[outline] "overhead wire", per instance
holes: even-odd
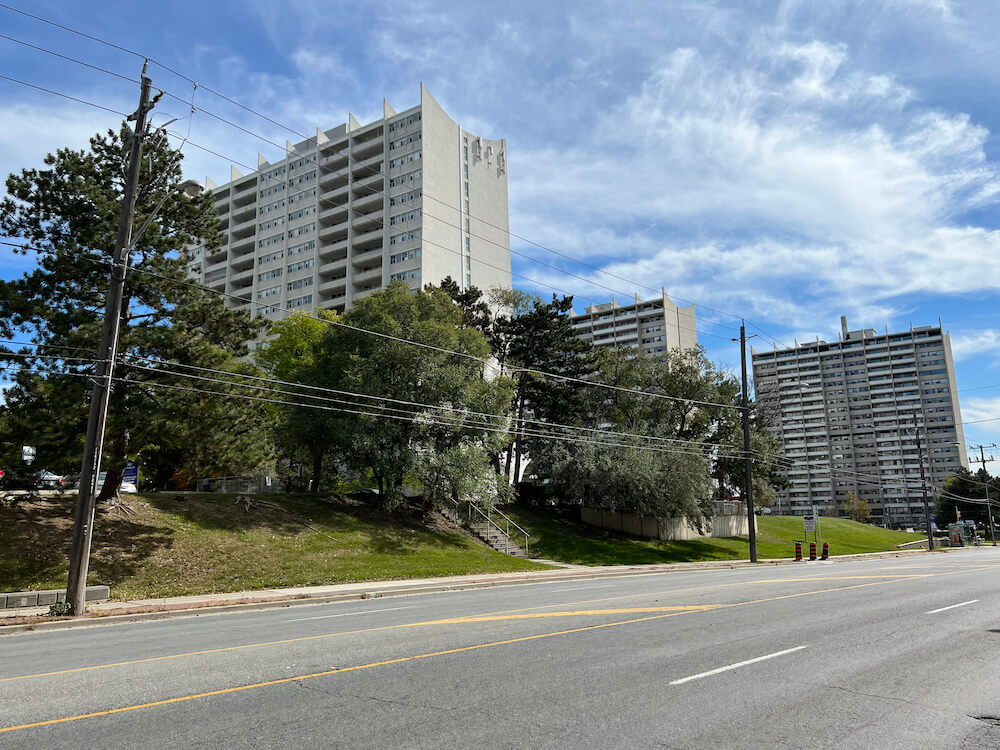
[[[525,367],[507,365],[505,371],[523,373],[593,387],[634,394],[650,398],[655,398],[694,405],[707,406],[737,410],[742,409],[739,405],[693,399],[613,385],[591,380]],[[355,326],[320,316],[309,316],[313,319],[329,325],[450,355],[457,356],[478,362],[494,370],[500,370],[499,366],[482,357]],[[234,295],[194,282],[183,281],[165,276],[149,270],[131,266],[131,271],[149,274],[176,284],[195,288],[241,302],[252,302],[251,298]],[[87,261],[109,265],[113,262],[89,257],[52,248],[41,248],[0,240],[0,244],[12,246],[22,250],[26,248],[42,252],[57,252],[70,255]],[[285,308],[275,304],[266,305],[291,314],[304,314],[292,309]]]
[[[617,294],[629,294],[587,278],[544,262],[532,256],[496,242],[488,238],[470,232],[470,236],[475,237],[542,266],[584,282],[589,285],[598,287]],[[96,66],[79,59],[5,35],[0,35],[0,37],[36,50],[107,74],[132,83],[140,83],[137,80],[102,67]],[[273,146],[281,148],[288,154],[287,146],[279,143],[208,110],[203,108],[199,110],[208,116],[238,130]],[[600,269],[563,253],[552,250],[506,230],[490,222],[477,217],[477,221],[506,232],[510,235],[546,250],[558,256],[572,260],[592,269],[604,272]],[[589,301],[593,305],[597,304],[596,300],[580,294],[574,294],[551,284],[519,273],[513,274],[537,286],[547,287],[563,294],[580,297]],[[250,170],[250,174],[256,173],[263,174],[260,169],[256,169],[237,160],[196,143],[191,143],[194,147]],[[615,274],[606,274],[635,286],[649,289],[653,288],[644,285],[638,284]],[[457,208],[421,191],[422,195],[440,204],[457,211]],[[383,172],[376,170],[373,165],[357,165],[361,169],[369,169],[371,173],[386,176]],[[702,323],[719,326],[735,330],[735,328],[718,322],[705,319],[701,319]],[[164,89],[160,89],[168,96],[182,103],[186,103],[184,99]],[[448,247],[424,240],[425,244],[432,244],[459,255],[463,255],[460,251],[455,251]],[[458,225],[452,224],[442,219],[427,213],[427,215],[448,226],[461,229]],[[318,157],[305,156],[306,160],[321,167]],[[507,272],[508,269],[491,265],[481,260],[476,260],[477,264],[486,265]],[[725,340],[726,337],[713,334],[703,330],[701,334]],[[187,77],[180,76],[192,83],[196,90],[200,84]],[[690,330],[697,333],[697,329],[689,328],[678,324],[678,328],[685,330]],[[384,194],[384,190],[376,190],[372,189],[371,194]],[[334,149],[333,155],[344,153],[339,149]],[[289,129],[293,133],[302,137],[307,137],[302,134]],[[703,305],[697,305],[706,309],[713,309]],[[190,118],[189,120],[188,137],[190,134]],[[317,195],[318,201],[323,199]],[[1,3],[0,7],[7,7]],[[205,91],[212,91],[207,87]],[[187,135],[183,141],[187,141]]]

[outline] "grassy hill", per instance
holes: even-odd
[[[88,582],[110,584],[113,598],[147,598],[294,586],[524,570],[545,567],[495,552],[475,540],[444,527],[434,528],[414,515],[390,519],[377,510],[352,501],[322,502],[312,498],[278,495],[259,498],[264,503],[246,511],[231,495],[162,493],[127,498],[127,510],[101,511],[97,520]],[[65,588],[75,496],[65,495],[20,504],[17,508],[0,508],[0,591]]]
[[[533,555],[558,561],[588,565],[639,564],[716,560],[749,559],[749,543],[747,538],[725,538],[667,542],[633,538],[583,524],[574,510],[516,508],[505,511],[531,534],[531,549]],[[887,530],[843,519],[822,518],[820,522],[822,541],[829,543],[831,555],[839,555],[894,550],[898,544],[923,538],[922,534],[911,534]],[[787,516],[760,516],[758,520],[758,554],[761,559],[794,557],[794,541],[805,540],[802,518]],[[808,556],[807,543],[802,551]]]

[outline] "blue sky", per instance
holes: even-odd
[[[548,295],[552,285],[577,294],[577,307],[665,287],[676,298],[698,302],[700,339],[714,358],[738,371],[738,348],[729,341],[740,314],[781,341],[836,338],[842,313],[854,328],[902,329],[942,321],[952,335],[964,420],[1000,418],[1000,104],[1000,69],[994,64],[1000,4],[951,0],[708,1],[507,3],[389,2],[327,3],[304,0],[147,4],[139,24],[116,3],[15,2],[15,6],[141,52],[303,133],[340,124],[351,111],[362,123],[379,117],[383,95],[399,110],[417,104],[421,80],[454,118],[481,136],[508,139],[511,230],[521,237],[579,258],[631,282],[603,276],[514,238],[512,247],[584,278],[578,279],[515,257],[514,272],[536,279],[535,290]],[[45,153],[63,145],[82,146],[91,133],[116,125],[113,115],[0,80],[0,173],[38,164]],[[0,73],[126,112],[135,108],[134,85],[0,39]],[[0,32],[135,77],[141,64],[136,58],[0,9]],[[275,160],[282,151],[198,113],[171,126],[197,143],[253,165],[258,151]],[[194,103],[280,143],[297,137],[199,90]],[[188,176],[227,181],[230,162],[186,146]],[[153,84],[188,100],[192,85],[153,65]],[[966,426],[970,442],[1000,442],[999,421]],[[189,114],[184,104],[166,99],[157,109],[159,121]],[[0,252],[0,278],[18,275],[25,263]]]

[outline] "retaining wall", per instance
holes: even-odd
[[[717,515],[706,521],[704,529],[700,532],[692,522],[685,518],[662,518],[584,507],[580,507],[580,519],[587,524],[642,538],[667,540],[683,540],[714,537],[728,537],[748,535],[748,520],[746,516],[737,514]]]

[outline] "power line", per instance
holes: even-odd
[[[127,114],[114,109],[103,106],[90,101],[78,98],[50,89],[33,84],[1,74],[0,78],[24,86],[57,96],[79,103],[115,114],[126,118]]]
[[[619,295],[627,295],[628,293],[613,288],[537,259],[530,255],[513,249],[470,231],[471,236],[502,248],[529,261],[566,275],[590,285],[598,287]],[[98,71],[131,83],[139,83],[137,80],[102,67],[91,64],[79,59],[5,35],[0,34],[1,38],[27,47]],[[257,139],[276,147],[281,148],[287,153],[287,147],[202,107],[199,111],[206,115]],[[651,287],[633,282],[625,278],[608,272],[567,255],[532,242],[530,243],[561,257],[571,260],[591,269],[638,287],[656,291]],[[538,286],[546,286],[568,295],[567,291],[530,277],[515,274]],[[249,168],[249,166],[196,144],[191,144],[218,157]],[[737,331],[735,327],[702,318],[703,323]],[[459,209],[422,192],[428,198],[457,212]],[[462,228],[425,212],[423,213],[446,225],[458,229]],[[164,89],[166,95],[182,103],[188,103],[182,98]],[[368,169],[374,174],[384,174],[371,165],[360,165],[362,169]],[[322,166],[317,158],[306,156],[307,160],[318,166]],[[516,237],[526,242],[530,241],[507,230],[508,235]],[[477,220],[495,228],[502,229],[487,221],[477,218]],[[594,305],[597,301],[582,295],[572,295],[584,297]],[[724,337],[702,331],[703,335],[715,336],[724,339]],[[334,150],[333,155],[342,154],[343,150]],[[678,326],[679,328],[698,332],[694,329]],[[195,90],[200,85],[192,81]],[[259,169],[254,169],[250,172],[262,173]],[[384,193],[384,191],[373,191],[373,194]],[[189,106],[194,110],[193,101]],[[697,305],[706,309],[710,309],[703,305]]]
[[[0,2],[0,7],[74,34],[109,47],[146,60],[192,84],[198,83],[196,81],[151,57],[76,29],[24,11]],[[254,115],[303,138],[307,136],[220,93],[206,86],[198,84],[206,91]]]
[[[590,285],[598,287],[619,295],[627,295],[627,293],[586,278],[547,263],[525,253],[518,251],[477,234],[470,232],[471,236],[497,246],[513,254],[524,258],[529,261],[566,275]],[[129,82],[137,83],[138,81],[108,69],[88,63],[79,59],[5,35],[0,34],[0,37],[33,49],[104,73]],[[287,154],[287,147],[210,111],[200,107],[198,110],[210,117],[273,146],[283,148]],[[581,294],[573,294],[569,291],[531,277],[511,271],[512,275],[522,278],[535,285],[550,288],[565,295],[577,296],[589,301],[592,305],[596,305],[598,301]],[[232,163],[238,164],[250,170],[249,174],[257,173],[263,175],[262,170],[252,168],[251,166],[196,143],[190,143],[195,147]],[[605,273],[600,269],[566,255],[542,246],[537,243],[531,243],[559,256],[572,260],[592,269]],[[734,327],[707,319],[701,319],[705,325],[714,325],[729,329],[736,330]],[[652,288],[609,273],[608,275],[639,287],[648,289]],[[431,213],[426,215],[446,225],[454,228],[461,229],[458,225],[452,224],[439,217],[435,217]],[[426,244],[434,245],[462,256],[463,253],[425,239]],[[457,211],[457,208],[441,201],[421,191],[421,195]],[[374,174],[381,175],[385,174],[371,165],[360,165],[362,169],[368,169]],[[188,103],[183,98],[163,89],[166,95],[182,103]],[[506,272],[508,269],[493,265],[477,259],[477,263]],[[318,157],[304,156],[309,162],[321,167]],[[726,337],[713,334],[703,330],[701,334],[726,340]],[[698,333],[697,329],[678,325],[678,328]],[[182,144],[187,142],[190,134],[190,121],[187,135],[183,137]],[[513,233],[506,230],[508,234],[524,241],[529,241]],[[490,222],[477,218],[477,220],[494,227],[500,228]],[[370,194],[384,194],[384,190],[373,190]],[[333,155],[343,154],[343,150],[334,150]],[[197,82],[191,81],[196,90],[199,85]],[[195,109],[192,101],[189,105],[193,113]],[[325,199],[317,195],[317,203]],[[95,106],[101,106],[88,102],[82,102]],[[697,305],[705,309],[712,309],[702,305]],[[339,170],[335,170],[333,174],[339,174]],[[34,85],[21,82],[30,87]],[[179,138],[180,134],[172,134]],[[384,223],[380,223],[384,230]]]
[[[525,367],[509,366],[505,368],[510,372],[519,372],[581,385],[631,393],[642,396],[696,405],[732,409],[740,409],[738,405],[692,399],[612,385]],[[451,350],[351,325],[319,316],[308,317],[326,324],[397,342],[431,350],[476,361],[492,369],[499,369],[497,365],[484,358],[463,352]],[[148,274],[181,285],[195,288],[244,303],[252,303],[253,299],[219,291],[198,283],[181,281],[149,270],[130,266],[131,271]],[[97,263],[107,264],[110,262],[54,249],[40,248],[0,240],[0,244],[8,245],[22,250],[28,248],[40,252],[53,252],[60,253]],[[303,314],[303,313],[276,305],[263,305],[292,314]]]

